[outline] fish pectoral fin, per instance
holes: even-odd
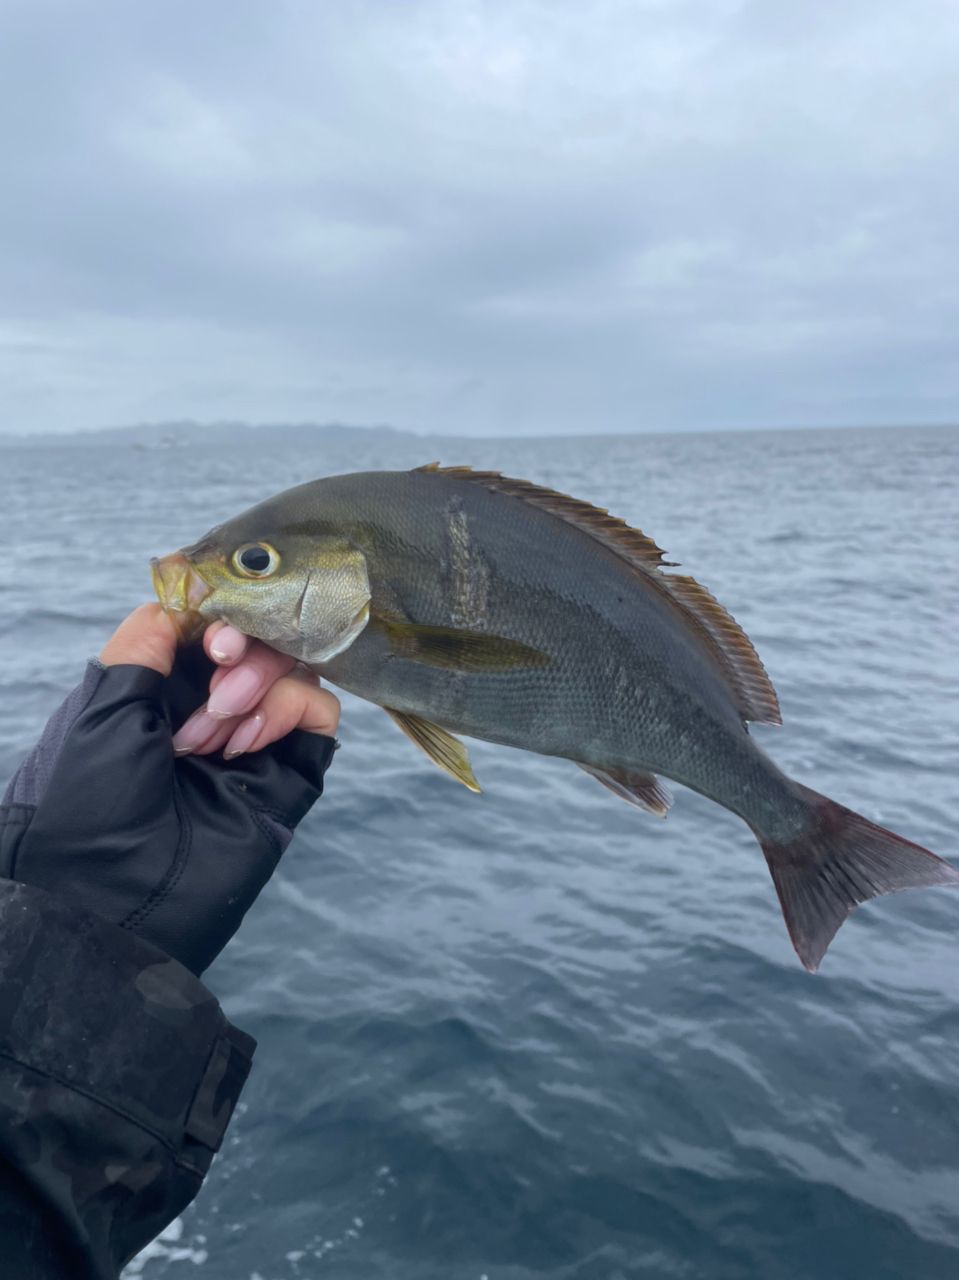
[[[665,818],[672,802],[672,796],[654,774],[617,768],[603,769],[577,761],[580,768],[595,778],[611,791],[633,805]]]
[[[466,747],[452,734],[431,722],[411,714],[384,707],[385,711],[404,733],[441,769],[473,792],[480,793],[481,789],[473,773]]]
[[[396,656],[434,667],[476,674],[507,671],[548,665],[551,660],[549,655],[519,641],[484,633],[452,628],[427,626],[380,616],[375,622],[388,638],[392,651]]]

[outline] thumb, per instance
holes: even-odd
[[[100,661],[106,666],[129,664],[147,667],[166,677],[170,675],[176,653],[177,635],[173,621],[158,603],[141,605],[121,623],[100,654]]]

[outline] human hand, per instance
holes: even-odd
[[[226,627],[211,628],[204,644],[212,662],[198,646],[178,651],[173,624],[157,605],[143,605],[122,623],[82,682],[55,716],[7,790],[5,823],[0,824],[0,874],[56,893],[144,937],[200,974],[221,950],[272,873],[294,829],[322,791],[322,780],[336,745],[338,701],[290,660]],[[225,758],[213,755],[226,746]]]
[[[228,760],[244,752],[257,751],[296,729],[333,737],[338,726],[340,705],[336,696],[321,687],[318,679],[293,659],[255,641],[223,622],[214,622],[203,634],[203,650],[217,666],[209,683],[210,696],[175,733],[172,744],[177,754],[209,755],[222,750]],[[175,653],[175,630],[158,605],[144,605],[131,614],[120,626],[101,653],[100,660],[106,666],[138,662],[169,676]]]

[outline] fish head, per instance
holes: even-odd
[[[182,635],[194,635],[212,621],[221,620],[287,654],[316,666],[347,648],[364,628],[369,618],[370,590],[364,554],[333,530],[291,525],[266,518],[266,504],[213,529],[196,543],[151,562],[155,589],[162,606],[172,613]]]

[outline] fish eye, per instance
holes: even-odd
[[[264,543],[251,543],[238,548],[233,554],[233,564],[237,571],[245,577],[258,578],[269,576],[279,567],[280,557],[272,547]]]

